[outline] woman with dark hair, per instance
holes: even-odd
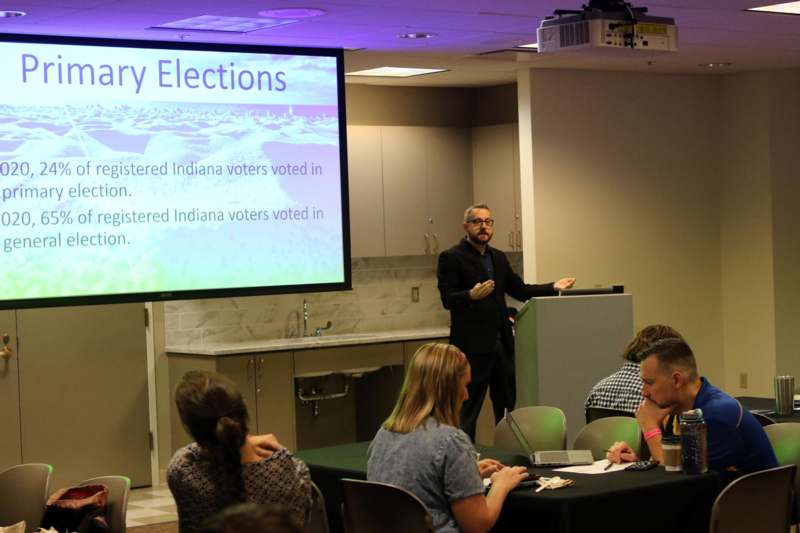
[[[176,389],[176,402],[182,423],[196,441],[176,451],[167,468],[167,482],[176,502],[180,533],[193,533],[206,518],[231,505],[242,502],[265,503],[277,503],[287,506],[294,520],[301,526],[305,524],[311,504],[311,489],[309,473],[305,464],[291,455],[272,435],[249,436],[247,409],[241,394],[233,383],[222,375],[209,372],[189,371]]]

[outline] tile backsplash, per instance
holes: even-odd
[[[336,334],[402,330],[449,326],[449,313],[442,306],[437,288],[436,271],[437,258],[432,256],[407,256],[397,257],[352,258],[352,291],[347,291],[176,301],[165,302],[165,328],[167,345],[197,344],[282,338],[301,336],[303,327],[302,304],[305,299],[309,305],[308,335],[331,320],[333,326],[323,334]],[[521,275],[521,253],[508,254],[513,268]],[[412,287],[419,287],[419,302],[412,302]]]
[[[301,335],[303,326],[302,307],[303,299],[309,303],[308,335],[331,320],[333,326],[323,334],[334,334],[411,329],[427,327],[445,326],[449,325],[449,313],[442,307],[436,285],[436,257],[426,256],[354,258],[352,262],[352,291],[346,291],[177,301],[165,302],[166,345],[193,344],[293,337]],[[419,287],[419,302],[412,302],[411,291],[414,286]]]

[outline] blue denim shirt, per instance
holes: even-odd
[[[438,423],[433,417],[429,417],[416,431],[404,434],[392,432],[382,428],[377,433],[368,450],[367,479],[399,486],[414,494],[425,504],[432,516],[433,526],[437,532],[457,533],[459,529],[451,512],[450,502],[484,493],[484,486],[477,467],[475,450],[466,434],[458,428]]]

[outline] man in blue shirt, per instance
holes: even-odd
[[[759,422],[736,400],[715,387],[706,379],[699,376],[693,352],[683,339],[667,338],[656,342],[642,354],[640,369],[643,384],[642,395],[644,399],[636,414],[639,423],[652,456],[656,460],[663,463],[662,433],[672,433],[674,425],[672,421],[676,415],[692,409],[701,409],[707,425],[709,469],[717,471],[729,471],[743,474],[778,466],[776,457],[769,441]],[[614,462],[636,459],[632,450],[624,441],[613,445],[607,457]],[[661,426],[666,417],[669,422]]]

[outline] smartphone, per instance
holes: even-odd
[[[624,470],[628,471],[644,471],[652,469],[660,464],[656,461],[649,460],[647,461],[638,461],[631,464]]]

